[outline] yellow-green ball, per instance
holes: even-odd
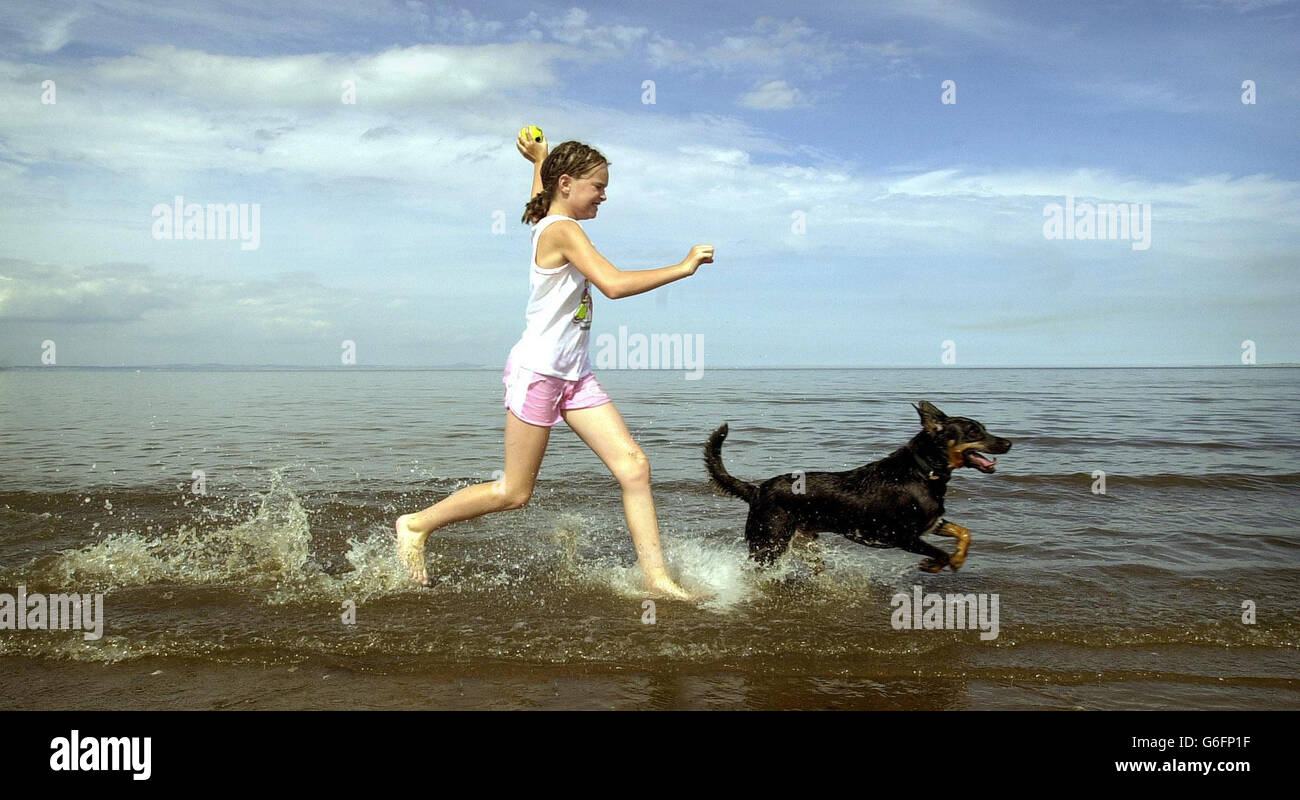
[[[539,143],[543,141],[543,132],[539,127],[531,125],[527,127],[527,135],[535,141]]]

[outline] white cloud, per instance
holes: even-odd
[[[245,112],[255,107],[289,109],[341,107],[344,79],[356,82],[358,106],[396,109],[412,108],[420,104],[458,104],[490,94],[511,91],[535,91],[557,83],[550,61],[561,54],[556,46],[527,43],[470,46],[424,45],[388,49],[372,55],[328,53],[258,57],[222,55],[164,45],[143,47],[137,54],[102,62],[90,74],[102,91],[131,89],[165,93],[214,107],[228,106]]]
[[[71,26],[82,16],[78,13],[68,13],[54,18],[36,28],[36,34],[33,40],[34,49],[40,53],[53,53],[63,48],[71,40]]]
[[[740,104],[745,107],[761,110],[784,110],[807,104],[804,94],[784,81],[776,80],[762,83],[741,97]]]
[[[750,163],[748,154],[741,150],[730,148],[707,147],[695,145],[684,145],[678,148],[678,152],[708,162],[734,167],[746,166]]]
[[[619,25],[589,25],[590,13],[574,6],[563,13],[540,13],[534,10],[515,24],[528,38],[540,40],[547,37],[571,46],[591,47],[608,52],[621,52],[626,51],[648,36],[649,30],[643,27]]]
[[[794,71],[813,78],[821,78],[840,71],[853,70],[894,72],[914,69],[911,58],[920,50],[893,41],[877,42],[837,39],[808,25],[799,19],[780,20],[761,16],[749,28],[724,35],[718,44],[675,40],[656,34],[647,43],[647,55],[654,66],[667,69],[703,69],[722,73],[743,72],[766,76]]]
[[[909,2],[883,4],[874,10],[884,16],[894,16],[914,19],[973,38],[992,40],[1022,39],[1029,30],[1026,24],[1018,20],[987,10],[974,2],[952,2],[948,0],[910,0]]]
[[[246,333],[281,337],[335,330],[337,321],[362,302],[352,293],[343,293],[304,273],[288,273],[254,281],[182,275],[137,263],[111,263],[87,266],[30,262],[20,259],[0,258],[0,290],[0,323],[38,322],[77,326],[95,323],[140,324],[156,335],[173,335],[184,338],[198,332],[229,331],[238,327]]]
[[[1166,85],[1136,81],[1112,77],[1075,84],[1075,88],[1081,95],[1090,96],[1105,105],[1182,114],[1210,111],[1221,111],[1226,104],[1221,101],[1216,105],[1187,95]]]
[[[557,81],[551,66],[559,45],[517,43],[474,47],[424,45],[360,55],[330,53],[259,57],[219,55],[167,46],[150,46],[130,56],[99,61],[78,74],[63,67],[0,61],[0,105],[6,108],[4,149],[8,162],[19,167],[70,167],[140,175],[174,182],[215,168],[243,174],[259,174],[274,170],[333,179],[352,175],[396,180],[431,180],[520,124],[507,116],[536,106],[513,99],[515,94],[549,88]],[[47,77],[57,79],[58,103],[50,106],[36,102],[35,88]],[[342,103],[343,80],[356,81],[356,104]]]
[[[1151,203],[1165,220],[1216,226],[1231,222],[1275,225],[1289,218],[1300,220],[1300,182],[1284,180],[1263,174],[1235,177],[1226,174],[1206,175],[1179,181],[1156,181],[1120,175],[1105,170],[1085,169],[1066,171],[1018,170],[973,174],[955,168],[928,172],[889,182],[884,188],[889,195],[938,198],[1023,199],[1027,201],[1058,200],[1067,195],[1109,202]],[[1220,233],[1230,239],[1233,233],[1232,229],[1221,229]]]
[[[0,258],[0,273],[6,281],[0,288],[0,321],[9,322],[35,321],[122,322],[140,319],[148,310],[164,307],[173,302],[179,285],[160,286],[147,268],[129,264],[108,264],[97,270],[59,264],[37,264],[9,258]]]
[[[505,28],[505,23],[495,20],[478,20],[470,10],[464,8],[454,9],[443,7],[435,9],[432,20],[419,3],[409,2],[406,5],[416,13],[419,24],[428,27],[431,23],[440,35],[475,40],[498,36]]]

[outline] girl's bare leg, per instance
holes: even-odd
[[[499,480],[465,487],[422,511],[399,516],[395,523],[398,555],[409,570],[413,580],[422,585],[429,585],[425,562],[424,545],[429,534],[445,525],[499,511],[521,508],[530,499],[549,438],[551,428],[526,423],[507,410],[505,429],[505,475]]]
[[[646,456],[634,440],[614,404],[610,402],[598,406],[561,412],[565,421],[606,465],[620,483],[626,518],[642,570],[646,589],[680,599],[695,599],[668,576],[662,556],[657,518],[650,486],[650,467]]]

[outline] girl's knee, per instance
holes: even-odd
[[[511,494],[507,495],[504,501],[504,506],[503,510],[516,510],[524,507],[530,501],[532,492],[530,491]]]
[[[638,447],[628,452],[615,471],[615,476],[623,487],[649,485],[651,470],[648,459],[642,450]]]
[[[515,510],[523,507],[530,501],[534,486],[508,483],[503,476],[491,484],[493,494],[496,501],[497,510]]]

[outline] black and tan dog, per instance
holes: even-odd
[[[729,428],[725,423],[712,434],[705,446],[705,463],[714,483],[721,489],[746,501],[750,508],[745,530],[751,557],[763,564],[770,564],[786,551],[797,532],[814,536],[819,532],[834,532],[870,547],[895,547],[927,556],[919,568],[933,574],[948,566],[955,571],[965,563],[971,531],[942,518],[947,485],[954,469],[968,466],[989,474],[995,471],[996,459],[985,458],[980,452],[1003,454],[1011,449],[1011,441],[989,434],[979,421],[962,417],[949,417],[926,400],[916,407],[923,427],[906,445],[878,461],[848,471],[799,473],[775,476],[756,486],[728,474],[721,460],[721,447]],[[957,538],[956,550],[952,555],[920,539],[930,533]]]

